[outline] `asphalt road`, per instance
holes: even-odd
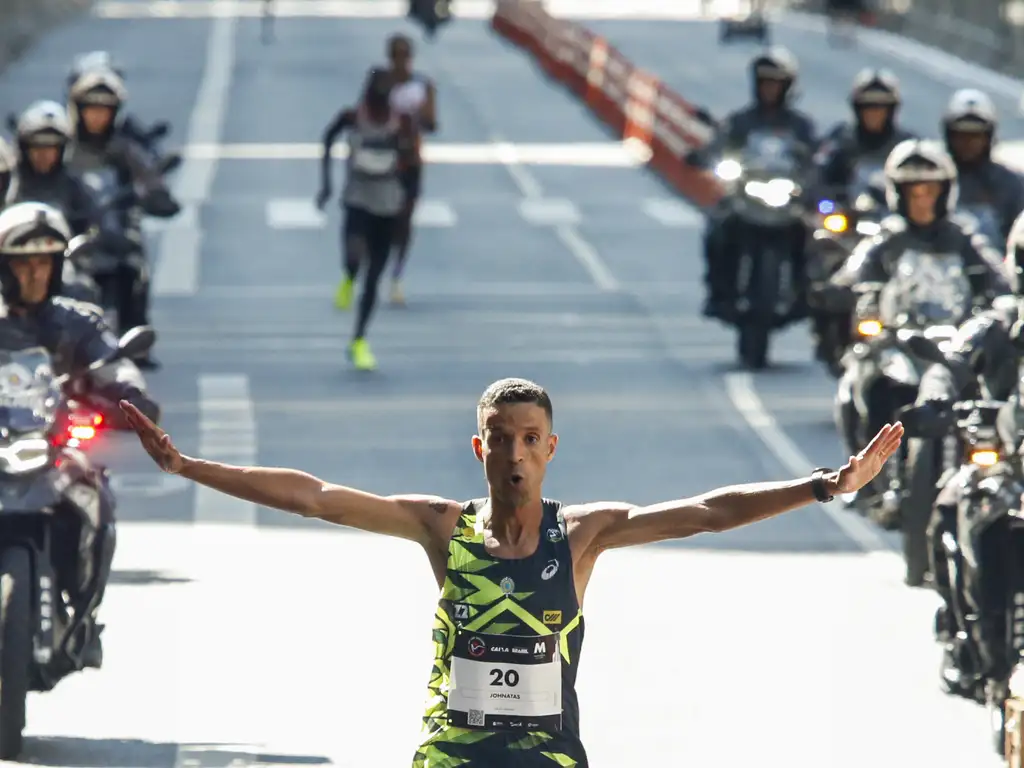
[[[407,276],[408,308],[382,307],[369,335],[382,365],[377,374],[354,374],[342,357],[352,320],[330,306],[338,269],[336,213],[323,226],[307,207],[318,179],[310,148],[333,113],[357,92],[366,65],[382,60],[384,37],[406,27],[404,19],[282,17],[274,46],[261,45],[257,18],[153,18],[142,3],[135,18],[87,18],[56,31],[0,78],[0,99],[12,109],[60,92],[66,64],[76,51],[110,48],[128,69],[133,112],[170,121],[192,146],[176,188],[190,206],[180,222],[154,231],[156,313],[164,370],[149,378],[167,408],[166,426],[183,450],[222,460],[292,466],[378,493],[427,492],[463,499],[482,493],[482,474],[469,453],[475,398],[491,380],[511,374],[535,378],[551,389],[562,440],[546,491],[567,501],[615,498],[641,503],[686,496],[723,484],[788,477],[842,459],[831,421],[832,384],[810,361],[807,334],[798,328],[775,341],[776,370],[751,378],[735,371],[732,334],[700,319],[699,220],[646,171],[628,166],[603,130],[563,92],[544,82],[524,55],[496,40],[481,21],[461,20],[419,51],[420,66],[439,83],[442,132],[425,180],[427,204]],[[411,756],[429,664],[429,625],[435,594],[425,560],[413,546],[317,525],[219,497],[157,474],[129,439],[115,436],[96,448],[116,472],[122,493],[120,545],[105,609],[107,661],[103,671],[85,673],[31,702],[25,764],[117,768],[203,768],[217,766],[402,766]],[[801,768],[925,765],[935,768],[992,767],[983,713],[937,692],[938,651],[930,641],[933,598],[902,586],[891,539],[876,536],[841,509],[812,507],[735,532],[610,554],[597,570],[587,598],[588,640],[580,678],[584,734],[595,766],[676,764],[737,768],[754,762]],[[747,95],[742,48],[720,52],[705,23],[593,22],[617,44],[674,83],[684,95],[723,111]],[[830,54],[814,31],[783,28],[779,40],[793,47],[807,72],[804,102],[822,122],[838,118],[858,54]],[[887,61],[903,75],[914,128],[934,120],[948,86]],[[499,145],[506,162],[487,161]]]

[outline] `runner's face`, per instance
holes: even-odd
[[[548,462],[554,457],[558,437],[552,433],[550,422],[543,408],[533,403],[502,404],[481,413],[481,434],[473,438],[474,453],[484,465],[485,475],[494,499],[517,507],[539,497]]]
[[[390,56],[392,67],[397,73],[408,73],[411,69],[412,59],[411,52],[408,47],[404,42],[397,42],[391,47]]]

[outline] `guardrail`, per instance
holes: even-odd
[[[695,204],[705,207],[713,204],[722,196],[722,188],[713,174],[688,165],[684,159],[690,151],[704,147],[713,137],[714,129],[697,117],[695,108],[682,97],[668,89],[656,76],[633,65],[604,38],[571,21],[550,17],[539,0],[498,0],[491,24],[494,31],[531,54],[548,75],[565,86],[588,105],[591,111],[625,141],[630,141],[649,158],[648,163],[662,178]]]

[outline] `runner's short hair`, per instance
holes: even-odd
[[[389,56],[393,56],[396,46],[404,46],[408,52],[410,56],[414,54],[413,44],[411,38],[401,33],[397,33],[389,36],[387,43],[387,51]]]
[[[535,404],[543,409],[548,417],[549,423],[553,425],[553,408],[551,398],[544,388],[532,381],[520,378],[506,378],[494,382],[484,391],[479,400],[477,408],[478,424],[482,430],[482,418],[483,412],[501,405],[525,403]]]

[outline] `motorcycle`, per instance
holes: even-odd
[[[994,751],[1007,757],[1013,732],[1019,725],[1011,722],[1015,699],[1021,695],[1020,678],[1010,683],[1024,666],[1024,511],[1021,506],[1024,489],[1024,467],[1019,453],[1000,436],[996,421],[1007,403],[972,400],[957,403],[939,414],[926,406],[906,409],[902,416],[908,436],[935,439],[946,434],[952,425],[966,461],[951,481],[961,483],[958,535],[942,530],[939,541],[929,542],[934,552],[944,560],[951,587],[953,620],[940,612],[935,631],[940,642],[946,643],[959,668],[942,670],[945,690],[988,706]],[[918,353],[952,369],[939,350],[917,341]],[[953,372],[961,377],[970,373]]]
[[[765,137],[754,158],[745,163],[735,158],[725,158],[715,166],[715,173],[727,186],[736,223],[730,234],[739,249],[738,298],[733,325],[738,329],[738,358],[745,367],[756,370],[767,366],[771,332],[792,322],[796,299],[792,252],[803,247],[805,205],[802,200],[803,189],[798,181],[802,174],[798,161],[786,149],[784,140]]]
[[[59,376],[54,375],[50,355],[42,347],[0,353],[0,586],[4,599],[0,605],[0,759],[12,760],[21,752],[28,691],[49,692],[65,677],[85,667],[83,655],[95,626],[92,621],[93,604],[70,606],[64,596],[82,582],[82,565],[74,575],[57,571],[56,562],[89,562],[86,571],[91,570],[91,553],[82,553],[82,531],[97,524],[103,470],[92,467],[78,449],[86,433],[74,431],[81,425],[67,419],[68,404],[62,392],[68,384],[114,361],[144,354],[155,342],[155,332],[144,326],[125,333],[113,354],[81,370]]]
[[[808,302],[811,318],[812,331],[816,344],[816,358],[821,361],[836,379],[842,375],[842,356],[852,341],[851,329],[855,300],[853,294],[832,284],[830,279],[839,270],[862,239],[876,235],[881,231],[880,222],[887,212],[884,202],[880,202],[877,194],[863,192],[854,199],[853,205],[844,206],[833,200],[826,199],[820,200],[811,222],[812,231],[807,260]]]
[[[913,338],[921,336],[943,350],[947,348],[959,326],[974,309],[970,287],[962,272],[958,256],[908,252],[901,255],[894,275],[877,294],[878,302],[861,303],[854,333],[854,343],[842,359],[843,372],[836,395],[836,419],[839,430],[851,444],[862,445],[870,431],[882,425],[870,423],[870,414],[885,410],[885,421],[893,418],[899,409],[915,402],[922,375],[930,363],[917,355]],[[914,490],[905,473],[908,445],[904,442],[879,475],[871,483],[868,492],[853,496],[858,510],[886,530],[899,530],[902,524],[900,510],[906,494]],[[877,293],[875,286],[857,285],[853,291],[865,298]],[[877,310],[877,317],[864,316],[864,306]]]
[[[54,376],[49,353],[41,347],[15,351],[0,351],[0,589],[5,597],[0,607],[0,760],[13,760],[21,751],[26,719],[26,701],[29,691],[51,691],[60,680],[85,668],[83,654],[94,628],[91,618],[95,605],[70,606],[64,595],[82,582],[81,565],[78,573],[58,572],[54,564],[91,558],[90,553],[81,553],[83,528],[97,524],[102,470],[94,469],[78,451],[84,439],[92,437],[73,416],[77,407],[63,396],[63,388],[115,360],[144,354],[157,338],[152,328],[140,327],[126,333],[112,354],[75,373]]]

